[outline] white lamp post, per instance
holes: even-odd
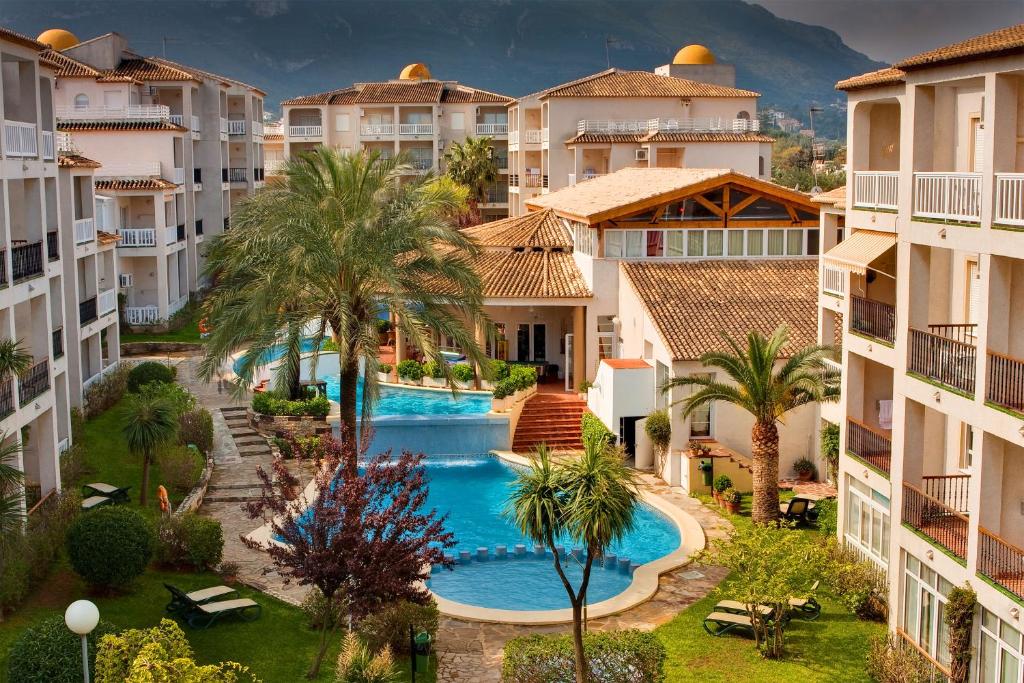
[[[67,607],[65,614],[65,623],[71,631],[81,636],[84,683],[89,683],[90,679],[88,659],[88,646],[87,637],[97,625],[99,620],[99,611],[95,604],[87,600],[77,600]]]

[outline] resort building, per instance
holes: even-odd
[[[523,215],[531,198],[627,167],[731,168],[746,175],[764,179],[770,177],[772,137],[760,133],[756,92],[736,88],[734,67],[718,63],[710,50],[700,45],[688,45],[677,52],[672,63],[649,72],[611,69],[519,98],[508,107],[509,190],[511,215]]]
[[[409,156],[413,173],[444,171],[444,153],[447,146],[470,137],[490,137],[497,165],[502,176],[488,191],[487,199],[479,206],[485,221],[508,216],[508,183],[504,177],[508,170],[508,122],[506,105],[513,101],[510,97],[448,81],[436,80],[424,64],[411,64],[403,68],[397,79],[383,82],[356,83],[336,90],[289,99],[283,102],[284,157],[322,144],[349,153],[364,150],[376,152],[387,158],[401,153]]]
[[[1024,586],[1024,301],[1024,25],[1018,25],[914,56],[885,69],[841,81],[836,87],[848,94],[849,177],[846,191],[818,198],[822,202],[821,341],[841,340],[842,398],[840,405],[822,409],[822,417],[840,427],[840,537],[888,572],[891,628],[917,646],[948,674],[949,656],[942,613],[950,588],[970,583],[981,605],[974,622],[972,681],[1020,681],[1024,665],[1020,633]]]
[[[28,507],[60,486],[59,455],[71,444],[70,406],[81,406],[83,390],[119,362],[116,285],[118,278],[114,236],[109,231],[111,200],[94,194],[94,175],[100,164],[84,156],[62,154],[55,119],[57,72],[63,67],[50,59],[45,44],[0,27],[0,118],[4,122],[0,165],[0,323],[3,338],[15,340],[33,359],[32,367],[18,377],[0,377],[0,440],[21,442],[22,449],[14,464],[25,473]]]
[[[280,121],[275,123],[268,123],[264,125],[263,145],[264,161],[264,170],[268,178],[279,175],[285,159],[283,125]]]
[[[132,51],[125,38],[113,32],[83,42],[59,29],[39,36],[53,45],[44,57],[56,64],[58,80],[53,103],[66,151],[100,162],[96,174],[96,190],[112,199],[111,226],[121,238],[117,246],[121,276],[118,284],[125,297],[124,320],[131,326],[161,324],[185,306],[191,295],[203,286],[203,240],[228,228],[232,205],[264,184],[262,139],[263,91],[240,82],[156,57],[144,57]]]

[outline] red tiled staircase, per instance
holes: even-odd
[[[538,444],[544,443],[554,451],[582,450],[581,433],[581,420],[583,413],[587,411],[586,403],[573,394],[539,393],[527,400],[516,428],[513,440],[513,451],[520,453],[532,451]]]

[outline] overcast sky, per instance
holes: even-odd
[[[823,26],[836,31],[847,45],[875,59],[891,63],[907,56],[1006,26],[1024,22],[1024,0],[747,0],[765,7],[780,17]]]

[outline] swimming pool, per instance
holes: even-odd
[[[549,552],[541,559],[534,556],[534,546],[502,515],[516,473],[514,467],[492,456],[428,458],[426,464],[429,487],[427,506],[448,514],[447,528],[455,535],[458,546],[452,552],[457,559],[462,551],[469,554],[468,561],[457,562],[454,570],[436,569],[427,584],[437,595],[455,602],[486,608],[510,610],[552,610],[570,607],[567,595],[553,567],[553,560]],[[637,509],[634,527],[626,539],[609,550],[602,565],[594,564],[588,590],[588,604],[594,604],[625,591],[632,580],[631,570],[620,568],[621,560],[628,559],[630,565],[640,565],[668,555],[680,546],[681,538],[678,527],[665,516],[645,503]],[[583,570],[571,556],[562,561],[572,582],[578,586]],[[507,560],[495,557],[497,545],[507,546]],[[525,555],[515,557],[516,544],[525,544]],[[480,548],[488,548],[487,560],[476,559]],[[567,542],[567,553],[573,549]]]

